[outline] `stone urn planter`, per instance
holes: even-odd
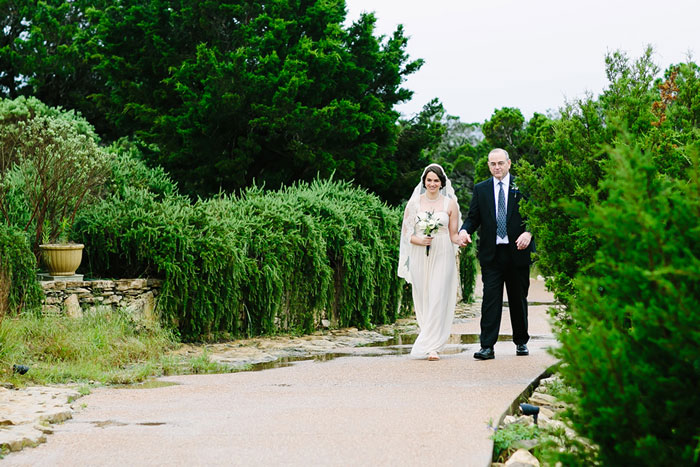
[[[81,262],[84,245],[75,243],[69,243],[65,244],[43,244],[39,245],[42,252],[42,257],[50,275],[55,276],[70,276],[74,275]]]

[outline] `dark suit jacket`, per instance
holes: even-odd
[[[493,183],[492,177],[475,185],[468,215],[460,230],[464,229],[471,235],[480,227],[478,257],[481,263],[489,263],[494,260],[496,251],[496,212]],[[534,238],[526,250],[518,250],[514,243],[520,235],[527,230],[526,221],[521,215],[519,209],[519,203],[523,197],[522,193],[515,189],[513,184],[514,178],[511,174],[508,195],[506,225],[510,251],[516,265],[525,266],[531,263],[531,253],[534,249]]]

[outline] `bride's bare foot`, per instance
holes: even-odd
[[[430,352],[428,356],[428,361],[436,361],[440,360],[439,356],[438,356],[437,352],[433,351],[434,352]]]

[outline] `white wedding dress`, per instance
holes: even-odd
[[[445,197],[442,210],[431,215],[442,223],[437,232],[432,234],[433,239],[427,256],[425,246],[409,244],[409,273],[413,300],[417,322],[420,328],[420,333],[411,350],[411,358],[426,358],[431,351],[440,352],[449,338],[457,299],[458,275],[455,253],[455,247],[451,241],[448,228],[449,224],[448,204],[449,200]],[[423,232],[415,231],[415,235],[423,235]],[[425,215],[425,211],[418,214]]]

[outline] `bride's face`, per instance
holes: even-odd
[[[438,193],[441,187],[441,182],[438,176],[433,172],[427,172],[425,179],[425,183],[426,191],[431,194],[435,194]]]

